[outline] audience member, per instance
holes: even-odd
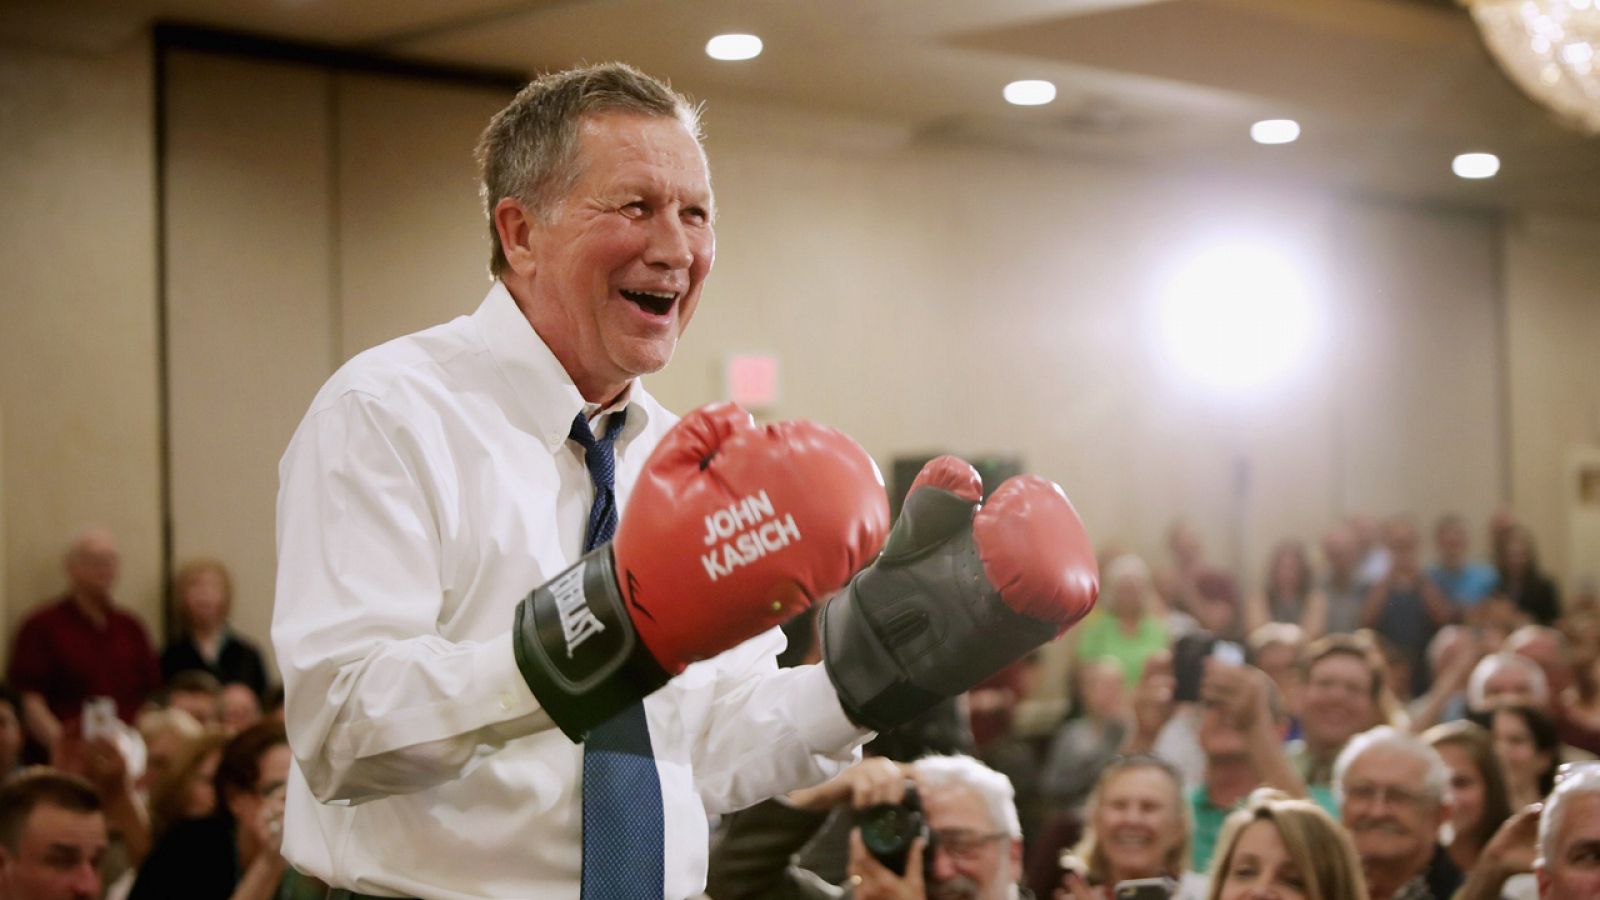
[[[1500,823],[1509,817],[1512,808],[1508,799],[1504,779],[1491,736],[1483,727],[1469,721],[1456,721],[1429,728],[1421,738],[1437,751],[1449,770],[1448,796],[1450,807],[1449,819],[1443,831],[1442,842],[1458,871],[1467,872],[1477,864],[1479,857]]]
[[[1500,706],[1509,704],[1528,705],[1548,710],[1550,701],[1550,691],[1543,672],[1538,665],[1525,657],[1508,651],[1501,651],[1486,656],[1476,664],[1468,681],[1467,700],[1469,712],[1480,715],[1485,714]]]
[[[1523,705],[1500,705],[1490,715],[1489,721],[1495,751],[1500,763],[1510,803],[1513,808],[1520,808],[1539,801],[1552,789],[1560,759],[1560,747],[1554,721],[1541,707]]]
[[[1436,838],[1449,813],[1446,792],[1449,771],[1439,754],[1420,739],[1388,726],[1379,726],[1354,737],[1340,754],[1336,766],[1336,787],[1340,800],[1343,825],[1351,832],[1371,900],[1447,900],[1458,886],[1462,877]]]
[[[96,789],[79,777],[36,766],[11,775],[0,786],[0,900],[94,900],[100,896],[102,884],[99,867],[108,845],[107,827]]]
[[[1554,583],[1542,570],[1532,535],[1524,526],[1516,526],[1501,532],[1495,546],[1494,561],[1500,580],[1500,588],[1515,606],[1539,624],[1550,625],[1561,615],[1560,599]]]
[[[1569,722],[1585,731],[1600,731],[1600,616],[1592,612],[1581,612],[1566,617],[1560,625],[1567,638],[1570,683],[1559,697],[1560,708]],[[1597,748],[1585,747],[1593,752]]]
[[[1354,636],[1330,635],[1310,645],[1306,653],[1302,715],[1302,739],[1291,743],[1287,753],[1307,786],[1327,786],[1332,784],[1335,760],[1352,736],[1389,720],[1384,711],[1383,668],[1368,642]]]
[[[1505,644],[1506,649],[1534,662],[1544,674],[1549,694],[1548,709],[1555,722],[1561,743],[1577,751],[1564,751],[1562,760],[1567,761],[1581,756],[1586,759],[1600,749],[1600,729],[1586,724],[1583,718],[1567,708],[1565,701],[1571,695],[1575,677],[1574,654],[1566,633],[1553,627],[1529,624],[1519,628],[1508,637]]]
[[[1153,591],[1148,568],[1142,560],[1131,554],[1123,554],[1112,561],[1103,576],[1104,591],[1096,610],[1074,629],[1078,659],[1085,660],[1107,657],[1115,659],[1122,668],[1126,685],[1135,687],[1148,657],[1168,646],[1169,630],[1152,608]]]
[[[1251,594],[1246,610],[1246,627],[1251,632],[1270,622],[1298,625],[1311,640],[1325,632],[1327,621],[1327,599],[1317,587],[1305,546],[1298,540],[1280,541],[1270,555],[1262,589]]]
[[[64,560],[69,587],[65,595],[29,615],[19,629],[10,660],[9,682],[24,698],[23,720],[29,734],[48,751],[60,736],[63,722],[81,717],[85,701],[98,696],[112,697],[119,718],[130,724],[147,697],[160,686],[159,670],[144,627],[137,617],[115,606],[112,596],[120,565],[115,540],[106,530],[89,528],[75,539]]]
[[[1046,799],[1053,808],[1067,812],[1078,810],[1085,804],[1103,768],[1114,759],[1128,737],[1132,713],[1123,680],[1122,668],[1114,659],[1099,659],[1086,661],[1080,669],[1079,689],[1083,714],[1064,723],[1052,741],[1043,770],[1041,784]]]
[[[1369,588],[1387,576],[1390,563],[1390,552],[1384,540],[1381,527],[1374,517],[1363,514],[1349,516],[1347,523],[1354,541],[1358,560],[1357,580]]]
[[[1202,630],[1221,639],[1242,642],[1245,637],[1245,618],[1236,583],[1230,575],[1218,569],[1206,568],[1201,571],[1195,579],[1190,593],[1192,606],[1181,627],[1171,628],[1173,638],[1198,630]]]
[[[1411,729],[1419,733],[1436,724],[1460,720],[1468,714],[1467,687],[1472,673],[1482,657],[1482,648],[1469,628],[1459,625],[1446,625],[1430,641],[1427,651],[1429,667],[1435,675],[1426,694],[1414,699],[1407,708]]]
[[[227,737],[219,731],[204,731],[184,743],[176,753],[163,774],[152,784],[149,803],[152,835],[158,842],[175,823],[213,816],[218,805],[214,782]]]
[[[1338,525],[1329,530],[1322,538],[1321,545],[1325,568],[1319,582],[1319,589],[1326,598],[1326,632],[1334,634],[1354,632],[1362,627],[1364,605],[1369,586],[1360,576],[1361,555],[1354,532],[1349,525]]]
[[[1600,895],[1600,768],[1588,766],[1575,769],[1561,781],[1546,803],[1538,831],[1538,855],[1535,868],[1541,900],[1592,900]]]
[[[1288,738],[1298,738],[1300,703],[1303,684],[1299,661],[1306,644],[1304,633],[1297,625],[1270,623],[1252,631],[1248,643],[1249,657],[1253,665],[1267,674],[1276,686],[1289,722]]]
[[[224,731],[230,735],[238,733],[250,727],[262,719],[263,715],[259,695],[245,683],[233,682],[223,686],[220,697],[221,721]]]
[[[1223,829],[1216,865],[1212,873],[1208,900],[1366,900],[1367,894],[1360,863],[1349,834],[1318,805],[1289,797],[1270,789],[1260,789],[1250,796],[1247,806],[1229,817]]]
[[[205,728],[219,727],[221,720],[221,702],[222,686],[215,676],[201,669],[187,669],[171,675],[164,690],[167,707],[180,709],[188,713]]]
[[[1067,871],[1061,883],[1074,900],[1112,900],[1116,884],[1129,880],[1166,877],[1180,882],[1175,897],[1196,900],[1205,895],[1205,877],[1186,870],[1190,855],[1190,825],[1184,810],[1181,778],[1171,766],[1154,756],[1135,756],[1116,761],[1103,772],[1090,803],[1089,827],[1076,852],[1084,871]]]
[[[150,850],[151,842],[148,814],[136,784],[138,774],[130,762],[141,758],[143,749],[136,732],[118,721],[110,723],[110,731],[84,736],[76,720],[65,724],[52,752],[51,767],[59,772],[81,777],[95,789],[100,799],[100,807],[111,838],[100,875],[109,880],[138,865]]]
[[[1198,740],[1206,759],[1203,783],[1189,791],[1188,800],[1193,820],[1191,868],[1200,873],[1208,870],[1219,834],[1229,813],[1240,807],[1255,788],[1262,785],[1282,791],[1287,796],[1306,798],[1308,790],[1283,751],[1283,738],[1288,724],[1272,682],[1262,671],[1246,666],[1229,666],[1209,659],[1202,685],[1203,710],[1200,717]],[[1316,800],[1332,812],[1338,812],[1331,791],[1320,787]]]
[[[1447,514],[1438,520],[1434,533],[1436,562],[1427,569],[1428,576],[1456,608],[1468,614],[1497,588],[1500,577],[1492,565],[1470,559],[1470,537],[1464,521],[1459,515]]]
[[[289,868],[280,853],[282,832],[283,790],[289,771],[291,755],[282,726],[264,723],[231,738],[223,749],[215,774],[216,813],[208,817],[173,823],[152,850],[133,885],[129,900],[183,896],[195,900],[268,900],[275,898],[325,897],[327,887],[318,888]]]
[[[822,785],[793,792],[783,799],[769,801],[725,817],[723,839],[715,844],[708,873],[707,894],[720,900],[792,900],[845,897],[861,900],[887,898],[960,897],[976,900],[1005,900],[1014,896],[1021,873],[1022,840],[1010,781],[969,756],[929,756],[905,765],[871,756]],[[916,839],[901,876],[868,855],[857,828],[851,832],[847,885],[836,886],[796,864],[795,857],[835,810],[903,804],[909,779],[915,786],[931,840]]]
[[[201,736],[205,730],[192,716],[180,709],[156,709],[147,711],[139,717],[137,728],[146,748],[146,766],[138,784],[142,794],[148,799],[154,787],[175,765],[189,742]]]
[[[1166,547],[1169,557],[1168,564],[1160,568],[1155,577],[1155,587],[1167,609],[1193,613],[1195,605],[1197,582],[1202,573],[1208,569],[1204,560],[1204,545],[1199,533],[1190,522],[1179,518],[1169,526],[1166,538]]]
[[[1396,518],[1385,524],[1384,534],[1390,560],[1387,574],[1376,582],[1369,593],[1363,615],[1364,624],[1406,654],[1411,672],[1411,696],[1420,696],[1426,692],[1430,676],[1425,659],[1425,648],[1437,630],[1454,619],[1456,614],[1446,597],[1423,573],[1419,553],[1419,538],[1415,524],[1407,518]]]
[[[233,594],[232,578],[226,567],[218,560],[204,559],[191,562],[182,567],[174,578],[173,591],[179,636],[161,652],[162,675],[170,680],[178,673],[189,670],[208,671],[220,684],[243,683],[259,696],[266,690],[266,672],[260,651],[252,643],[233,632],[228,624]]]

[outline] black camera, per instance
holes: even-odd
[[[925,868],[933,858],[931,840],[915,786],[908,783],[904,797],[900,804],[880,804],[857,811],[855,818],[865,848],[878,862],[898,875],[904,875],[911,846],[918,837],[930,838],[924,849]]]

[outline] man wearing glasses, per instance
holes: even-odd
[[[1445,793],[1449,772],[1438,752],[1417,738],[1383,725],[1354,736],[1335,763],[1335,790],[1340,799],[1342,823],[1350,831],[1360,858],[1370,900],[1447,900],[1461,883],[1461,875],[1437,841],[1438,831],[1450,812]]]
[[[1012,785],[1007,778],[969,756],[929,756],[905,766],[881,757],[868,758],[822,786],[797,791],[728,818],[723,839],[713,854],[708,892],[720,900],[753,897],[799,900],[843,897],[852,900],[907,900],[926,897],[932,900],[1004,900],[1031,896],[1019,886],[1022,870],[1022,839]],[[817,834],[830,814],[903,803],[909,783],[915,785],[929,836],[915,839],[901,873],[882,864],[866,850],[858,827],[850,830],[845,884],[835,886],[790,862],[790,857],[813,839],[826,840],[827,831]]]

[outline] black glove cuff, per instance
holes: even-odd
[[[639,640],[616,584],[614,556],[609,542],[586,554],[560,575],[530,592],[516,607],[512,636],[515,661],[530,689],[556,725],[574,742],[581,742],[593,728],[664,685],[669,677]]]

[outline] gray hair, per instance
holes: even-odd
[[[1537,869],[1547,868],[1551,860],[1559,859],[1557,841],[1560,833],[1568,804],[1574,795],[1585,794],[1600,794],[1600,765],[1590,764],[1576,764],[1573,768],[1558,777],[1559,781],[1545,802],[1539,823],[1538,840],[1539,857],[1534,864]]]
[[[1436,802],[1443,798],[1448,782],[1449,770],[1441,755],[1431,746],[1417,736],[1386,725],[1380,725],[1354,736],[1338,755],[1335,764],[1334,779],[1335,793],[1342,805],[1345,795],[1345,780],[1350,766],[1369,750],[1382,748],[1401,752],[1425,764],[1426,768],[1422,786],[1426,794]]]
[[[584,169],[578,155],[580,125],[585,116],[613,112],[677,119],[700,142],[700,108],[665,83],[622,63],[605,63],[548,74],[529,83],[490,122],[480,138],[475,153],[481,173],[481,192],[492,240],[491,272],[498,277],[508,268],[493,213],[499,201],[509,196],[520,201],[545,223],[553,221],[558,204],[576,184]]]
[[[912,766],[920,786],[929,788],[960,787],[973,791],[984,801],[993,825],[1015,839],[1023,837],[1015,802],[1015,791],[1009,778],[967,755],[932,755],[913,761]]]
[[[1485,657],[1474,668],[1470,676],[1467,691],[1467,702],[1470,710],[1480,711],[1485,708],[1485,693],[1488,680],[1503,667],[1510,667],[1522,670],[1529,678],[1533,696],[1532,702],[1540,706],[1548,705],[1550,693],[1547,680],[1542,669],[1532,660],[1510,651],[1500,651]]]

